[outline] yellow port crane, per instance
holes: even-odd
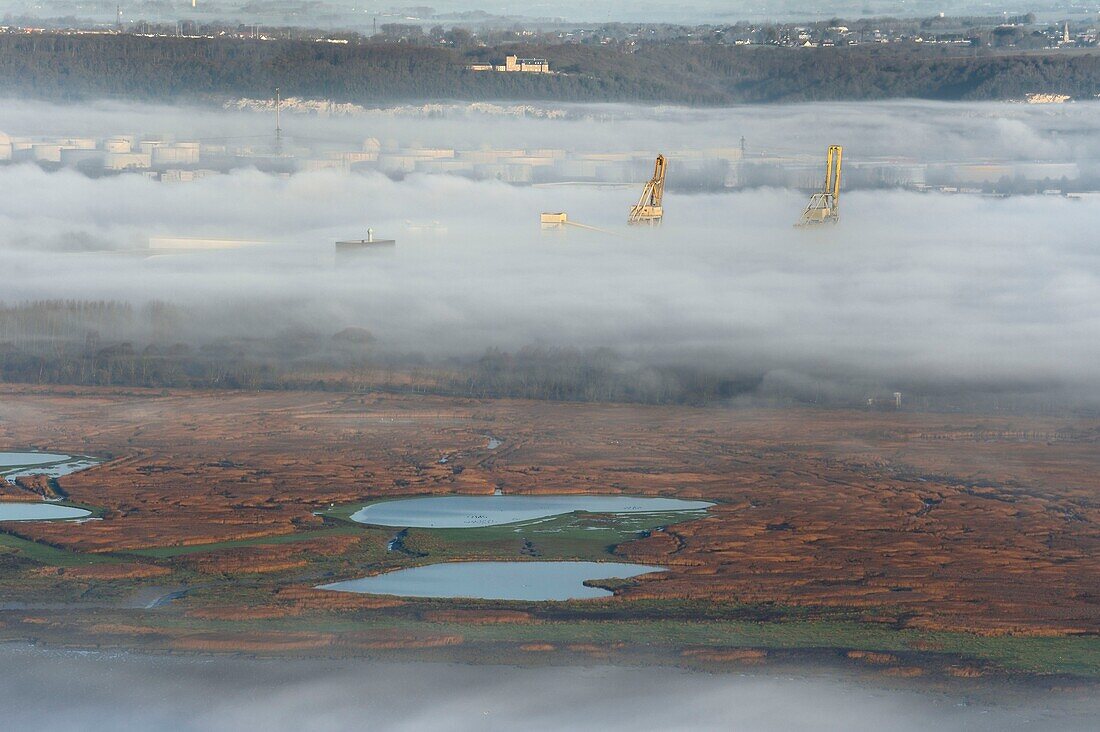
[[[802,226],[826,223],[836,223],[839,219],[839,208],[842,158],[843,148],[838,145],[833,145],[828,148],[827,167],[824,185],[821,191],[813,194],[809,203],[801,217],[798,226]]]
[[[631,208],[628,220],[628,224],[648,224],[655,225],[661,223],[663,216],[662,204],[666,170],[666,161],[664,155],[657,155],[653,177],[646,184],[638,203]]]

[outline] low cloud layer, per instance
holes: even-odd
[[[139,305],[156,299],[186,306],[198,315],[180,327],[194,340],[271,334],[298,327],[329,334],[351,325],[370,329],[382,351],[472,358],[487,348],[516,349],[533,344],[551,347],[612,348],[630,358],[661,364],[703,364],[727,373],[766,375],[766,383],[807,384],[862,379],[890,388],[1076,391],[1085,402],[1100,396],[1100,379],[1094,367],[1100,355],[1100,260],[1091,235],[1100,225],[1100,211],[1090,201],[1044,196],[998,199],[888,191],[855,192],[845,197],[842,224],[808,231],[792,228],[805,202],[804,193],[774,189],[694,195],[668,194],[663,228],[629,230],[623,223],[637,190],[578,186],[522,187],[443,176],[414,175],[398,182],[376,174],[302,173],[286,178],[246,170],[175,186],[132,175],[94,179],[72,172],[47,173],[29,164],[0,167],[0,272],[0,300],[11,303],[53,298],[121,300]],[[231,251],[147,258],[133,254],[155,236],[257,239],[270,244]],[[337,263],[333,253],[336,239],[364,237],[368,228],[399,241],[395,250]],[[565,209],[572,219],[612,231],[540,232],[538,214]],[[903,106],[890,113],[901,125],[909,115]],[[1048,140],[1031,117],[1027,133]],[[679,122],[648,121],[677,131]]]
[[[152,658],[119,654],[45,652],[16,646],[0,650],[0,697],[7,725],[27,732],[130,729],[202,730],[206,732],[243,729],[332,731],[359,728],[399,730],[597,730],[739,730],[765,732],[794,729],[837,730],[1049,730],[1056,732],[1090,729],[1098,706],[1085,693],[1050,696],[988,686],[969,690],[960,684],[946,689],[906,691],[818,675],[686,673],[677,669],[476,667],[446,664],[396,664],[367,661],[333,661]]]
[[[852,163],[876,158],[905,159],[925,162],[1010,160],[1008,161],[1100,161],[1100,101],[1085,101],[1063,105],[901,101],[787,104],[694,109],[672,106],[636,106],[616,104],[566,104],[538,102],[528,105],[541,112],[564,113],[565,119],[518,115],[518,104],[411,104],[368,111],[360,117],[323,117],[285,114],[281,123],[289,140],[359,142],[370,136],[384,143],[475,148],[482,144],[529,149],[556,147],[588,152],[615,151],[671,152],[691,148],[737,147],[744,135],[749,152],[822,155],[827,144],[843,144]],[[12,135],[108,135],[138,133],[227,143],[273,133],[273,114],[110,102],[66,105],[8,99],[0,107],[0,131]]]

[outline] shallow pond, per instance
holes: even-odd
[[[32,452],[0,452],[0,468],[4,468],[14,466],[29,466],[66,461],[70,459],[70,455]]]
[[[29,452],[0,452],[0,476],[12,484],[18,477],[33,475],[43,475],[53,478],[64,476],[96,465],[97,461],[86,457],[47,453]]]
[[[580,511],[595,513],[661,513],[685,511],[702,511],[715,504],[707,502],[664,498],[584,495],[532,496],[438,496],[387,501],[368,505],[353,514],[350,518],[355,522],[383,526],[426,528],[456,528],[498,525],[538,519]]]
[[[18,503],[0,502],[0,521],[20,521],[43,520],[74,519],[90,516],[91,512],[84,509],[50,503]]]
[[[318,589],[371,594],[379,594],[416,597],[465,598],[541,601],[598,598],[613,595],[608,590],[584,586],[583,581],[612,578],[627,578],[651,572],[666,571],[661,567],[623,563],[552,561],[531,561],[503,562],[457,562],[436,564],[394,571],[374,576],[322,585]]]
[[[43,475],[54,478],[70,474],[97,464],[96,460],[84,457],[61,454],[34,452],[0,452],[0,480],[14,484],[16,478],[33,475]],[[78,519],[90,516],[91,512],[86,510],[49,502],[0,502],[0,521],[24,521]]]

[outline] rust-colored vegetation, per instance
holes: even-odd
[[[171,569],[147,563],[128,562],[113,564],[100,564],[65,568],[57,567],[39,567],[32,572],[39,576],[63,577],[68,579],[87,580],[109,580],[142,579],[165,576],[171,574]]]
[[[718,503],[707,515],[616,546],[618,558],[667,566],[670,571],[640,578],[619,591],[614,604],[629,615],[631,601],[646,599],[854,610],[867,620],[892,626],[999,634],[1060,635],[1100,631],[1100,512],[1095,485],[1100,469],[1100,424],[1096,420],[812,410],[734,410],[477,400],[435,397],[279,392],[177,392],[95,389],[66,392],[11,386],[0,389],[0,443],[104,456],[105,464],[58,480],[72,500],[104,508],[103,519],[77,524],[43,522],[5,528],[19,536],[75,552],[107,553],[303,535],[326,525],[315,511],[368,499],[434,493],[539,493],[588,491],[707,499]],[[202,576],[254,574],[264,581],[279,612],[355,611],[400,604],[400,600],[318,591],[295,577],[317,559],[365,551],[351,536],[331,535],[302,542],[226,546],[162,562]],[[433,621],[510,622],[506,613],[458,617],[436,609]],[[202,611],[195,600],[187,609],[238,618],[273,611],[235,607]],[[218,639],[197,637],[180,642],[217,647]],[[489,450],[486,435],[503,438],[502,446]]]

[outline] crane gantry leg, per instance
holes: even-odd
[[[638,203],[631,208],[628,220],[628,224],[660,224],[663,218],[663,210],[662,206],[666,167],[666,158],[662,155],[657,155],[653,177],[646,184]]]
[[[802,226],[825,223],[836,223],[839,219],[839,209],[841,170],[843,148],[838,145],[833,145],[828,148],[826,176],[822,190],[813,194],[809,203],[803,213],[797,226]]]

